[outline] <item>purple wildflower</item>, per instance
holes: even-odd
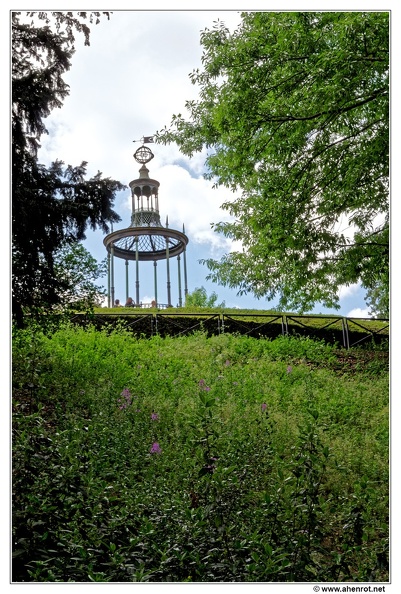
[[[128,389],[124,388],[120,395],[121,397],[118,401],[119,409],[122,410],[126,409],[130,404],[131,406],[132,397],[131,393]]]
[[[162,451],[158,442],[154,442],[152,445],[151,450],[150,448],[150,453],[153,454],[155,453],[160,454]]]
[[[158,420],[159,420],[159,415],[157,413],[153,412],[151,414],[151,419],[155,421]]]
[[[267,405],[266,403],[262,403],[261,406],[262,413],[263,411],[264,413],[267,409]]]
[[[199,387],[205,391],[210,391],[210,387],[206,385],[206,383],[204,379],[201,379],[199,382]]]
[[[204,466],[204,470],[210,473],[213,473],[216,469],[216,462],[218,461],[218,457],[210,457],[209,460],[209,464],[208,464]]]
[[[229,366],[230,365],[230,361],[228,360],[226,360],[225,365],[225,366]]]
[[[211,464],[213,465],[206,465],[204,466],[204,470],[210,473],[213,473],[215,470],[215,465]]]
[[[287,374],[288,374],[292,372],[292,366],[288,365],[290,366],[287,366]]]

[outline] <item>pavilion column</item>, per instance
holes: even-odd
[[[170,238],[166,237],[166,256],[167,278],[167,304],[169,308],[171,305],[171,287],[170,274],[169,253],[169,239]],[[168,228],[168,216],[166,219],[166,228]]]
[[[188,294],[187,272],[186,257],[186,250],[184,249],[183,253],[184,271],[184,299],[186,302],[186,298]]]
[[[187,273],[186,251],[186,247],[184,247],[183,255],[184,271],[184,301],[186,305],[186,298],[188,294],[188,290]],[[183,224],[183,232],[185,235],[185,228]]]
[[[114,307],[115,296],[114,277],[114,247],[112,244],[111,249],[111,297],[112,307]]]
[[[181,260],[180,255],[177,256],[178,270],[178,285],[179,303],[179,307],[182,307],[182,299],[181,280]]]
[[[139,286],[139,255],[138,238],[136,238],[136,283],[135,281],[136,289],[136,305],[138,306],[140,305]]]
[[[156,307],[158,303],[157,288],[157,262],[155,259],[154,264],[154,288]]]
[[[129,294],[129,264],[128,260],[125,260],[126,272],[126,301],[128,300]]]
[[[108,308],[110,308],[110,299],[111,293],[110,286],[111,288],[110,279],[110,252],[108,252],[107,255],[107,276],[108,280],[107,289],[107,298]]]

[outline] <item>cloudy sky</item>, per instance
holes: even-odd
[[[142,143],[133,141],[152,134],[170,123],[172,114],[185,112],[184,101],[196,97],[197,89],[190,83],[189,74],[201,64],[200,32],[219,18],[232,28],[240,21],[239,11],[231,10],[210,11],[204,10],[128,10],[116,9],[109,20],[102,18],[101,23],[91,28],[91,46],[86,48],[78,36],[71,69],[64,77],[70,88],[70,94],[61,109],[53,111],[47,122],[49,135],[42,138],[42,146],[39,157],[41,162],[47,163],[57,158],[72,166],[87,160],[89,176],[101,171],[104,177],[111,177],[127,185],[138,176],[139,164],[133,159],[133,153]],[[276,303],[253,299],[252,295],[238,297],[236,292],[206,281],[207,267],[199,263],[200,259],[211,257],[216,258],[233,249],[231,242],[213,232],[210,223],[228,219],[228,214],[219,208],[222,203],[234,195],[226,189],[212,189],[212,183],[203,179],[204,154],[190,159],[181,155],[175,144],[167,147],[154,144],[149,146],[156,156],[148,165],[150,176],[160,182],[159,204],[162,223],[168,214],[170,227],[181,230],[184,223],[189,240],[187,255],[189,291],[204,285],[209,294],[215,290],[219,302],[224,300],[227,307],[256,308],[272,308]],[[363,290],[357,286],[341,288],[341,315],[368,316]],[[140,263],[140,297],[143,302],[154,297],[152,264]],[[130,219],[130,189],[118,193],[115,208],[123,220],[114,229],[128,227]],[[99,261],[106,256],[102,232],[88,232],[85,246]],[[115,297],[125,301],[125,262],[115,259]],[[159,262],[158,298],[160,302],[167,302],[164,263]],[[172,278],[172,303],[178,303],[176,260],[170,262]],[[134,267],[131,263],[129,293],[135,297]],[[314,313],[332,313],[317,303]]]

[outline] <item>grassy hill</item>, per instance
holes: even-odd
[[[346,351],[306,337],[280,337],[270,340],[227,334],[211,336],[199,331],[189,336],[136,339],[124,328],[98,330],[67,325],[51,333],[16,331],[13,340],[13,580],[24,582],[133,582],[255,582],[388,581],[388,352],[384,349]]]

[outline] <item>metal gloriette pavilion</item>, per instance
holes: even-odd
[[[165,306],[172,307],[170,272],[170,259],[176,257],[178,264],[178,306],[183,307],[181,280],[181,254],[183,254],[184,276],[184,300],[188,292],[187,283],[186,248],[189,241],[183,224],[183,232],[169,228],[167,216],[165,227],[161,223],[159,211],[159,181],[149,178],[149,171],[146,165],[154,156],[151,150],[144,144],[132,155],[141,166],[139,170],[139,178],[130,182],[132,201],[131,225],[124,229],[113,231],[105,237],[103,242],[107,250],[108,276],[108,307],[113,307],[115,300],[114,265],[115,258],[125,259],[126,273],[126,300],[129,295],[129,261],[135,261],[135,306],[140,307],[140,294],[139,261],[153,262],[155,306],[159,307],[158,294],[157,263],[161,260],[166,260],[167,284],[167,302]],[[152,137],[144,137],[141,142],[153,142]]]

